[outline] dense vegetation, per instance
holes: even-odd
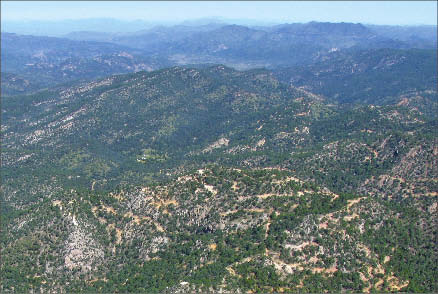
[[[2,260],[3,290],[29,291],[33,289],[103,292],[157,292],[196,289],[237,289],[257,291],[315,292],[323,289],[333,291],[362,291],[368,289],[391,291],[402,289],[415,292],[427,292],[436,290],[436,245],[433,241],[435,234],[436,203],[428,197],[406,199],[402,201],[382,200],[350,194],[337,194],[294,178],[291,172],[273,169],[237,170],[212,166],[189,174],[165,184],[148,186],[107,194],[85,191],[64,192],[36,205],[7,221],[2,245],[4,256]],[[10,244],[11,237],[18,241]]]

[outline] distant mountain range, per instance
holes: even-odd
[[[246,27],[256,31],[274,32],[292,35],[305,35],[310,38],[319,34],[323,34],[330,38],[330,35],[343,35],[347,38],[355,33],[357,37],[367,35],[367,37],[376,36],[407,43],[407,46],[418,48],[430,48],[436,45],[437,40],[436,31],[436,26],[390,26],[366,25],[347,23],[325,23],[311,22],[304,24],[299,23],[291,24],[283,24],[268,26],[259,26],[237,25]],[[209,22],[211,23],[203,22],[195,26],[188,23],[184,23],[180,25],[168,26],[156,26],[140,31],[125,33],[108,34],[107,31],[101,34],[106,36],[106,41],[110,41],[127,45],[135,40],[130,39],[130,36],[142,36],[146,39],[152,34],[157,33],[154,37],[161,37],[160,42],[166,41],[171,42],[177,40],[181,32],[188,32],[207,31],[231,25],[225,22]],[[101,35],[97,32],[87,31],[80,32],[72,32],[63,36],[77,40],[103,40]],[[146,47],[138,44],[133,47]],[[186,35],[181,36],[186,38]]]
[[[313,22],[305,24],[288,24],[254,28],[236,25],[225,25],[218,23],[195,26],[180,25],[168,27],[164,26],[156,27],[133,33],[90,32],[83,31],[71,33],[62,38],[30,36],[2,33],[2,72],[18,75],[22,79],[36,78],[32,83],[42,88],[52,85],[84,78],[95,78],[113,74],[133,72],[141,70],[153,70],[173,65],[220,63],[240,69],[263,67],[270,68],[311,64],[330,57],[332,52],[348,49],[352,51],[385,48],[397,49],[420,48],[436,48],[436,36],[430,33],[430,27],[399,28],[374,26],[368,27],[360,24],[342,23],[322,23]],[[12,89],[8,91],[7,80],[3,78],[5,86],[2,93],[19,93]]]
[[[20,21],[2,20],[2,31],[26,35],[33,35],[59,37],[73,32],[82,31],[91,31],[105,33],[122,33],[120,34],[131,33],[152,28],[156,26],[190,26],[194,27],[212,24],[220,24],[224,25],[231,24],[236,24],[248,26],[270,26],[278,24],[278,22],[274,22],[246,19],[230,19],[219,17],[208,18],[192,19],[181,21],[157,21],[135,20],[129,21],[110,18],[99,18],[77,19],[64,20],[44,21],[32,20],[34,21]]]
[[[381,104],[396,100],[402,95],[413,96],[435,89],[437,85],[437,59],[436,50],[427,50],[411,49],[407,50],[393,49],[371,49],[358,51],[338,51],[328,55],[312,65],[277,69],[276,73],[280,80],[290,83],[295,86],[303,87],[312,92],[322,95],[332,101],[343,103],[362,103]],[[429,97],[433,101],[433,96]]]
[[[407,36],[409,30],[397,35],[392,34],[379,27],[369,28],[361,24],[339,23],[320,23],[312,22],[305,24],[288,24],[269,27],[260,27],[254,28],[236,25],[226,25],[216,24],[193,27],[182,26],[166,27],[159,27],[129,35],[98,36],[95,40],[102,40],[143,50],[151,54],[165,54],[177,63],[218,62],[230,64],[248,63],[253,65],[274,66],[281,64],[305,64],[312,61],[320,55],[324,55],[329,51],[350,48],[433,48],[437,41],[427,32],[415,40]],[[66,35],[71,38],[91,40],[93,35],[83,32],[79,34]],[[399,40],[401,35],[405,36],[403,40]],[[421,30],[416,27],[413,32]],[[392,39],[392,35],[399,37]]]
[[[109,18],[93,18],[91,19],[64,20],[56,21],[40,21],[36,20],[32,21],[2,21],[2,32],[9,32],[19,34],[27,35],[48,36],[57,37],[76,31],[87,31],[92,30],[98,32],[115,33],[122,32],[120,33],[136,31],[153,27],[160,23],[154,22],[156,23],[139,20],[135,21],[126,21]]]
[[[45,88],[59,84],[74,81],[107,76],[113,74],[117,74],[162,68],[171,64],[165,57],[155,57],[143,54],[140,50],[110,43],[90,41],[74,41],[63,38],[26,36],[7,33],[1,33],[2,51],[2,94],[18,94]],[[17,85],[17,80],[31,80],[31,83],[25,83],[20,86]]]

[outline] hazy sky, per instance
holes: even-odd
[[[180,21],[189,19],[219,17],[233,19],[248,19],[278,22],[306,22],[310,21],[349,22],[358,22],[372,24],[437,24],[437,1],[431,1],[280,1],[168,1],[47,1],[1,1],[1,15],[2,21],[15,20],[52,20],[90,18],[114,18],[124,20],[134,20],[139,19],[149,21]]]

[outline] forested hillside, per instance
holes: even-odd
[[[278,81],[270,71],[262,70],[240,72],[221,65],[201,69],[175,68],[112,77],[71,87],[62,87],[27,96],[4,97],[2,105],[2,188],[4,200],[2,208],[3,238],[3,290],[49,289],[53,291],[88,291],[171,292],[215,289],[253,291],[368,291],[372,289],[380,291],[433,291],[436,287],[436,197],[437,161],[436,120],[409,105],[343,107],[327,103],[324,98]]]
[[[55,292],[63,291],[176,293],[194,290],[220,290],[232,293],[236,290],[266,292],[371,291],[398,291],[427,292],[436,290],[436,226],[437,209],[433,197],[423,196],[401,200],[385,200],[361,194],[337,194],[300,180],[292,172],[275,169],[234,169],[212,166],[180,176],[167,184],[143,186],[127,190],[118,190],[108,194],[79,190],[65,191],[28,208],[10,220],[4,221],[7,228],[2,246],[4,256],[2,260],[3,278],[2,289],[28,292],[32,289]]]

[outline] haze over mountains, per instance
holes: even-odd
[[[62,38],[2,32],[1,119],[2,144],[1,233],[1,292],[108,292],[185,293],[204,291],[223,293],[362,292],[438,292],[437,201],[438,190],[437,91],[437,42],[429,27],[400,27],[339,23],[282,24],[269,26],[250,26],[206,22],[148,28],[134,32],[78,31],[65,34]]]
[[[399,29],[392,27],[375,26],[370,28],[360,24],[340,23],[319,23],[313,22],[305,24],[292,24],[252,28],[236,25],[222,25],[217,23],[198,26],[187,26],[183,25],[167,27],[163,26],[133,33],[118,34],[91,32],[76,32],[68,34],[64,38],[24,36],[7,33],[2,33],[2,72],[18,75],[15,90],[9,90],[6,79],[2,88],[3,93],[25,93],[26,89],[21,89],[19,80],[28,81],[28,77],[39,77],[31,84],[40,84],[40,87],[86,78],[101,77],[112,74],[134,72],[142,70],[153,70],[173,65],[209,63],[220,63],[240,69],[263,67],[269,68],[311,64],[329,57],[342,49],[348,49],[352,52],[361,50],[382,48],[403,49],[415,48],[424,49],[432,49],[436,47],[436,34],[430,34],[430,27],[421,28],[417,27]]]
[[[156,21],[134,20],[130,21],[111,18],[98,18],[45,21],[32,20],[26,21],[3,20],[2,25],[2,31],[27,35],[38,35],[58,37],[74,32],[84,31],[105,33],[110,34],[119,33],[123,34],[128,33],[134,33],[138,31],[150,29],[157,26],[190,26],[194,27],[212,24],[220,24],[222,25],[233,24],[249,26],[273,26],[281,22],[272,22],[260,20],[242,19],[232,19],[220,17],[213,17],[209,18],[190,19],[183,21],[171,20],[173,21]]]

